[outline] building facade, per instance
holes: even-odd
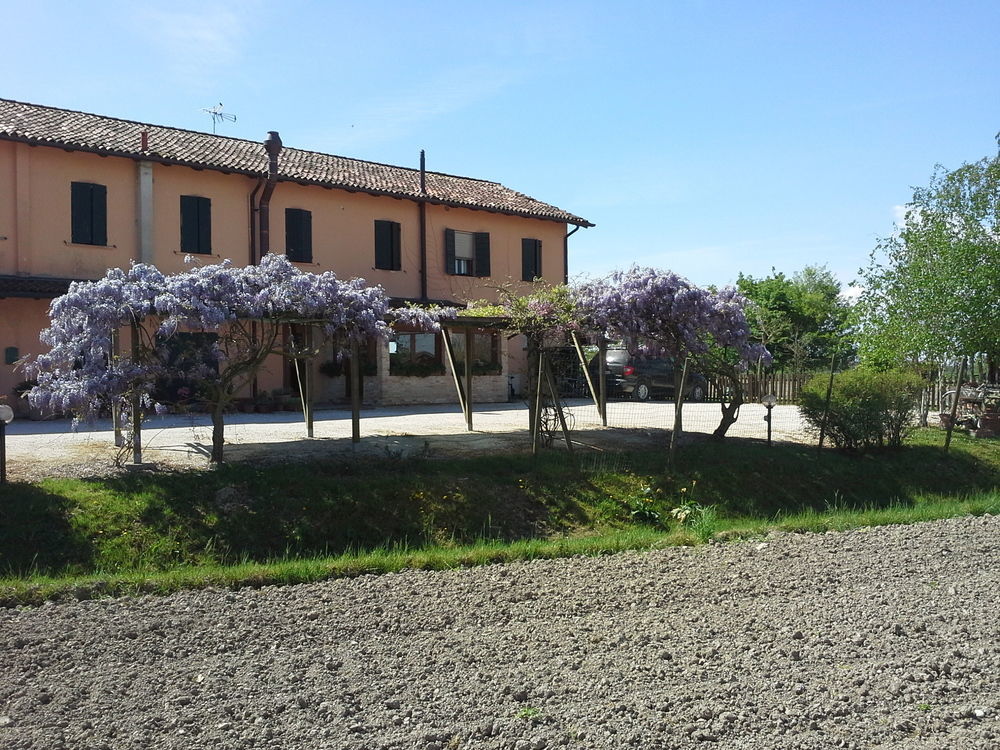
[[[273,132],[263,143],[0,99],[0,352],[0,394],[10,393],[23,377],[12,365],[23,356],[43,350],[37,335],[46,326],[49,301],[66,290],[70,281],[101,278],[108,269],[145,261],[168,273],[182,270],[189,255],[204,263],[253,264],[268,252],[284,253],[303,271],[333,271],[341,278],[362,277],[401,302],[463,304],[470,300],[493,299],[500,284],[525,289],[533,277],[555,284],[566,280],[568,236],[591,222],[493,182],[371,162],[286,147]],[[402,331],[390,347],[373,347],[366,357],[365,401],[385,403],[444,402],[455,398],[438,335]],[[506,399],[509,378],[523,367],[521,346],[485,329],[475,335],[473,357],[482,376],[478,401]],[[344,397],[345,382],[335,361],[317,360],[317,400],[335,401]],[[287,366],[277,357],[260,378],[263,389],[295,387]]]

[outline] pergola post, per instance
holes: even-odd
[[[138,465],[142,464],[141,419],[141,406],[140,395],[134,391],[131,400],[132,440],[133,464]],[[131,354],[134,364],[138,359],[140,348],[140,337],[138,324],[134,322],[131,325]]]
[[[578,337],[575,331],[571,333],[571,339],[574,345],[588,388],[588,390],[600,415],[602,413],[600,399],[589,371],[587,361]]]
[[[360,371],[360,348],[358,342],[352,338],[350,345],[350,374],[352,417],[352,443],[360,443],[360,438],[361,382]]]
[[[607,427],[607,341],[604,335],[601,334],[598,341],[599,350],[598,354],[599,360],[599,402],[598,407],[602,421],[602,426]]]
[[[457,392],[460,407],[466,420],[468,430],[472,431],[471,407],[468,400],[466,388],[463,385],[462,378],[457,369],[457,365],[450,337],[450,329],[442,326],[441,338],[445,353]],[[471,378],[468,372],[466,374],[467,380],[471,386]],[[467,352],[466,360],[470,360]]]
[[[314,375],[312,366],[313,362],[314,326],[309,325],[306,330],[306,350],[309,354],[304,361],[304,403],[307,437],[314,438]]]
[[[473,336],[472,327],[465,327],[465,400],[466,412],[465,414],[468,431],[473,431],[472,394],[473,388],[472,354]]]

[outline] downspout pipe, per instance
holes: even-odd
[[[564,237],[563,260],[564,258],[564,274],[563,283],[567,285],[569,276],[568,271],[568,257],[569,237],[581,229],[581,225],[577,225],[574,229],[567,233]]]
[[[266,182],[266,178],[260,178],[249,195],[249,250],[248,265],[254,265],[256,262],[257,238],[257,225],[258,211],[257,196],[259,192],[264,186]]]
[[[282,142],[277,131],[269,131],[268,136],[263,145],[268,156],[268,173],[258,207],[259,245],[259,253],[256,258],[256,262],[270,251],[269,232],[269,209],[270,199],[276,185],[278,177],[278,157],[282,149]]]
[[[420,276],[420,301],[427,301],[428,297],[427,268],[427,238],[426,201],[421,199],[418,203],[419,211],[419,222],[420,244],[419,248]],[[426,184],[425,151],[421,148],[420,155],[420,196],[426,196]]]

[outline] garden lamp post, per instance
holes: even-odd
[[[5,437],[6,425],[12,421],[14,416],[12,408],[5,404],[0,404],[0,484],[6,484],[6,456]]]
[[[772,411],[777,402],[777,398],[773,393],[769,393],[761,398],[761,403],[766,407],[766,412],[764,419],[767,424],[767,444],[769,448],[772,443]]]

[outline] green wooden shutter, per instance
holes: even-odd
[[[91,244],[103,246],[107,245],[107,189],[105,185],[97,184],[91,184]]]
[[[182,253],[199,253],[198,244],[199,239],[198,206],[198,199],[193,196],[181,195],[180,199],[181,227],[180,225],[181,240],[180,247]]]
[[[208,198],[198,198],[198,252],[208,254],[212,252],[211,231],[211,200]]]
[[[311,263],[313,259],[312,250],[312,231],[311,212],[306,210],[300,210],[301,220],[301,241],[302,245],[301,258],[301,262]]]
[[[391,226],[391,266],[392,270],[401,270],[401,225],[397,222],[390,222]]]
[[[489,233],[483,232],[477,232],[475,235],[475,275],[481,277],[487,277],[491,275],[490,260],[490,238]]]
[[[92,230],[91,191],[90,183],[71,182],[71,242],[78,244],[91,244]]]
[[[298,253],[301,249],[301,228],[297,209],[289,208],[285,208],[285,255],[291,260],[298,260]]]
[[[455,243],[455,230],[449,229],[445,229],[445,255],[446,273],[452,275],[457,274],[456,266]]]
[[[533,281],[535,277],[535,240],[524,238],[522,240],[522,281]]]
[[[312,262],[312,247],[311,212],[307,210],[288,208],[285,213],[286,256],[292,261],[307,263]]]
[[[375,220],[375,268],[385,270],[393,270],[392,259],[392,235],[391,222],[383,220]]]

